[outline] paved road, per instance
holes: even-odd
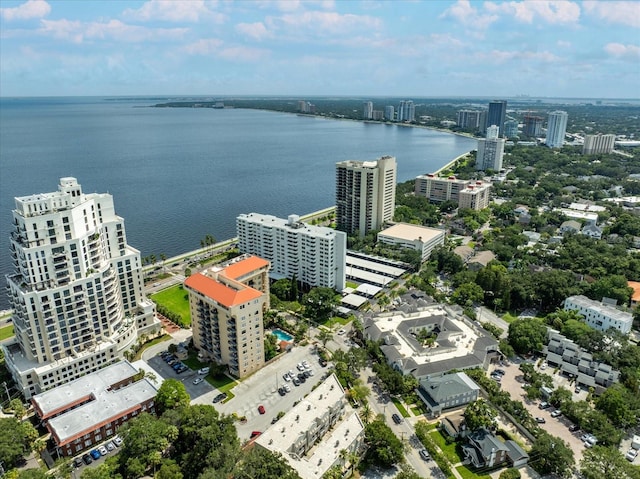
[[[506,339],[508,335],[508,330],[509,324],[490,310],[482,306],[476,308],[477,320],[481,323],[488,322],[500,328],[503,332],[500,337],[502,339]]]

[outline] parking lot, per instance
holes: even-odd
[[[213,404],[219,412],[229,415],[235,413],[240,417],[245,416],[247,420],[245,424],[239,423],[235,424],[240,440],[249,439],[253,430],[262,432],[271,425],[273,419],[281,412],[286,412],[312,390],[313,386],[322,380],[324,374],[328,372],[329,367],[324,368],[319,365],[318,358],[314,346],[297,346],[287,353],[283,353],[280,357],[237,385],[232,391],[235,397],[225,403]],[[291,370],[298,374],[297,364],[306,359],[314,374],[298,386],[284,380],[283,375]],[[286,383],[292,391],[282,396],[278,393],[278,388]],[[202,403],[211,404],[211,400],[207,401],[204,396],[194,399],[191,403]],[[258,409],[262,405],[265,411],[262,415]]]
[[[567,442],[573,451],[576,464],[579,464],[585,447],[580,437],[584,432],[582,431],[570,432],[568,428],[571,424],[563,415],[556,418],[551,417],[551,413],[556,409],[552,407],[543,410],[539,409],[539,401],[531,401],[526,398],[526,394],[522,386],[524,382],[518,364],[512,363],[508,365],[495,367],[505,371],[501,384],[501,389],[509,393],[512,399],[521,401],[532,416],[543,418],[546,422],[538,425],[552,435],[560,438]],[[574,400],[584,399],[580,395],[587,396],[583,390],[580,394],[571,393],[575,396]],[[553,374],[553,370],[547,369],[543,371],[553,376],[559,376]],[[569,386],[568,382],[563,386],[572,391],[574,390]]]
[[[207,403],[211,405],[213,398],[220,392],[210,385],[207,381],[203,381],[198,384],[193,384],[194,379],[202,376],[198,375],[197,371],[189,369],[179,374],[158,355],[156,355],[147,359],[146,362],[165,379],[177,379],[183,383],[192,400],[192,403],[199,399],[198,403]]]

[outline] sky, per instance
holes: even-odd
[[[511,97],[640,98],[640,1],[586,0],[458,1],[294,0],[152,0],[144,1],[122,0],[0,0],[0,97],[24,96],[207,95],[216,96],[245,95],[393,97]]]

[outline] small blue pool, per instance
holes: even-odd
[[[293,338],[292,336],[285,332],[280,329],[275,329],[270,332],[273,334],[278,338],[278,341],[281,341],[292,342]]]

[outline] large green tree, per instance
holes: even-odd
[[[583,458],[580,463],[580,471],[584,479],[600,479],[604,478],[615,479],[640,479],[640,469],[636,466],[631,465],[622,455],[616,447],[603,447],[597,445],[590,449],[586,449],[583,454]]]
[[[187,406],[190,404],[190,397],[183,383],[175,379],[166,379],[159,388],[156,397],[156,409],[159,414],[161,414],[170,409]]]
[[[305,308],[305,314],[311,319],[317,322],[323,322],[330,318],[330,317],[338,303],[338,298],[335,291],[333,289],[325,287],[317,287],[311,289],[307,295],[306,294],[303,301]]]
[[[4,463],[6,469],[16,466],[21,458],[31,450],[31,444],[38,438],[38,434],[29,421],[22,422],[14,417],[9,418],[0,418],[0,461]]]
[[[469,403],[464,412],[465,424],[469,431],[474,431],[483,427],[488,428],[496,424],[496,419],[497,413],[485,399],[479,399],[470,403]]]
[[[543,322],[537,318],[524,318],[522,319],[517,319],[509,325],[508,339],[510,344],[518,354],[523,354],[541,351],[546,341],[547,333],[547,329]]]
[[[233,471],[233,475],[234,479],[301,479],[298,474],[282,457],[279,453],[272,452],[260,447],[254,447],[238,462]]]
[[[388,468],[402,461],[403,457],[403,445],[383,419],[378,418],[365,426],[365,442],[368,447],[366,455],[367,459],[372,463],[383,468]]]
[[[574,457],[573,452],[566,442],[559,438],[550,435],[545,432],[541,432],[534,443],[530,455],[538,460],[532,461],[532,465],[535,470],[541,474],[554,474],[561,478],[569,478],[572,474],[572,466],[574,463]]]

